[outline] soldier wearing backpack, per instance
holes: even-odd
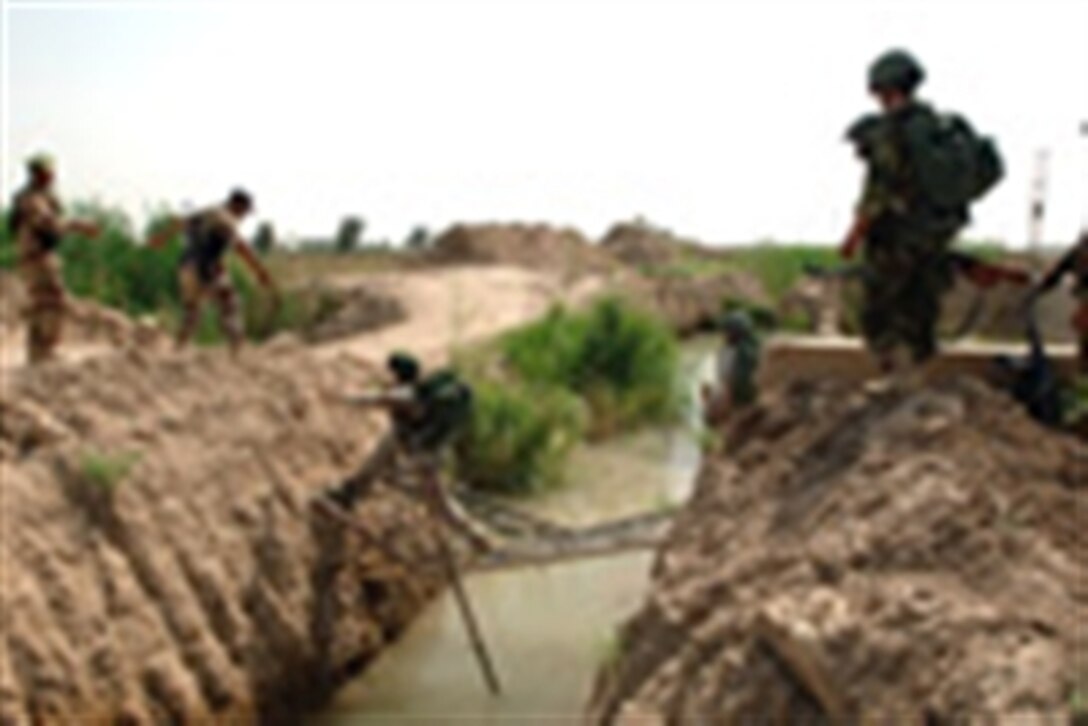
[[[244,331],[236,293],[224,260],[227,252],[235,250],[264,287],[276,295],[276,290],[272,277],[252,249],[239,234],[238,226],[253,209],[253,200],[247,192],[237,189],[231,192],[225,203],[185,217],[173,218],[157,233],[148,240],[149,247],[160,247],[177,234],[184,232],[185,246],[179,265],[178,276],[183,308],[183,318],[175,340],[179,348],[184,346],[195,332],[204,302],[210,298],[217,305],[221,329],[227,334],[234,354],[241,347]]]
[[[382,390],[348,397],[347,401],[361,405],[382,407],[390,417],[392,432],[364,467],[342,484],[328,491],[328,495],[345,509],[349,509],[381,478],[388,478],[404,491],[423,500],[435,515],[465,536],[480,550],[492,548],[491,540],[464,514],[442,485],[442,460],[446,449],[471,416],[473,394],[471,388],[453,370],[443,369],[425,375],[419,361],[409,354],[399,352],[391,355],[386,363],[393,382]]]
[[[989,139],[978,136],[962,117],[940,113],[914,96],[926,73],[909,53],[895,49],[879,57],[869,69],[869,88],[881,107],[881,113],[862,117],[846,133],[867,168],[854,222],[840,250],[847,259],[862,251],[863,287],[861,326],[866,342],[885,374],[902,367],[904,351],[915,365],[927,362],[937,351],[936,331],[943,295],[953,285],[955,269],[949,253],[956,234],[969,222],[969,205],[990,190],[1003,176],[1003,167],[995,146]]]
[[[65,235],[74,233],[94,238],[99,234],[99,226],[90,222],[65,219],[63,207],[54,192],[55,164],[51,157],[37,154],[27,162],[28,182],[14,197],[8,223],[9,231],[14,239],[18,256],[19,270],[30,300],[25,312],[27,320],[27,362],[32,365],[42,363],[54,358],[61,339],[67,304],[58,249]]]

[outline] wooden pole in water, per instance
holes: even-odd
[[[468,637],[486,684],[493,696],[501,696],[501,686],[480,627],[461,577],[455,556],[442,532],[438,530],[436,534],[440,554],[450,586],[454,594]]]

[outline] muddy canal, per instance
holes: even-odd
[[[473,574],[467,583],[503,682],[504,695],[492,698],[482,683],[453,600],[447,593],[434,602],[396,646],[389,650],[359,679],[345,688],[317,724],[432,722],[580,718],[597,670],[613,651],[615,628],[638,608],[646,588],[652,553],[647,551],[517,570]],[[571,459],[566,487],[524,503],[530,513],[569,525],[589,525],[681,503],[688,496],[699,462],[697,415],[693,410],[684,425],[666,430],[645,431],[580,450]],[[709,346],[702,344],[688,346],[684,359],[685,378],[694,391],[710,372]]]

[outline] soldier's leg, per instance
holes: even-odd
[[[875,268],[866,271],[863,281],[863,294],[860,318],[861,331],[868,348],[875,358],[882,373],[890,373],[896,367],[896,350],[899,344],[899,335],[895,325],[895,312],[897,303],[896,286],[882,271]]]
[[[470,542],[474,549],[484,552],[497,549],[493,539],[483,527],[474,521],[454,499],[452,495],[443,484],[442,477],[441,456],[435,452],[418,452],[413,457],[413,467],[427,499],[427,506],[435,517]]]
[[[176,346],[181,349],[190,341],[199,323],[204,293],[204,287],[195,268],[191,265],[183,265],[180,269],[178,275],[179,288],[182,304],[182,318],[178,330],[176,340]]]
[[[341,483],[330,488],[326,493],[345,508],[351,508],[355,502],[366,495],[377,481],[384,475],[391,473],[395,468],[399,452],[398,443],[393,435],[389,434],[380,442],[378,447],[360,468]]]
[[[22,270],[27,289],[29,300],[27,311],[27,359],[30,364],[42,363],[54,358],[62,335],[66,302],[59,261],[52,253],[24,264]]]
[[[214,292],[218,313],[220,327],[227,337],[233,354],[236,354],[240,348],[243,341],[243,332],[244,328],[237,294],[227,272],[223,271],[217,276],[214,286]]]
[[[929,279],[924,273],[916,276],[909,295],[902,301],[904,312],[902,318],[905,335],[915,364],[924,364],[936,355],[938,348],[937,328],[940,316],[941,302],[941,291],[933,280]]]

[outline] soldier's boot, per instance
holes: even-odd
[[[374,452],[360,468],[342,482],[327,487],[322,494],[345,509],[353,508],[355,502],[367,495],[382,475],[386,474],[395,464],[398,451],[395,439],[391,435],[385,437]]]
[[[183,348],[189,343],[195,332],[200,319],[201,305],[195,302],[185,302],[182,317],[175,339],[175,348],[179,350]]]

